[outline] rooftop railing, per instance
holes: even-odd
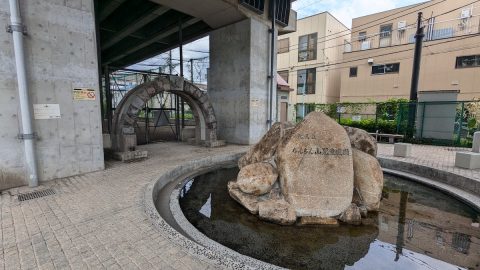
[[[416,24],[407,25],[405,22],[399,22],[388,25],[383,25],[380,32],[372,34],[361,34],[353,37],[349,40],[345,40],[344,49],[344,53],[347,53],[400,45],[412,44],[415,43]],[[441,21],[436,21],[436,18],[431,18],[423,22],[425,36],[424,41],[431,41],[451,38],[480,33],[480,10],[477,15],[464,16],[464,18],[460,18]],[[396,27],[396,29],[391,28]]]

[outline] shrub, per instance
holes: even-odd
[[[367,131],[368,132],[373,133],[377,131],[377,129],[379,133],[383,133],[394,134],[397,132],[397,126],[395,121],[383,120],[379,119],[376,121],[373,119],[366,119],[358,121],[353,121],[350,119],[341,119],[340,122],[341,125],[353,127],[362,129]]]

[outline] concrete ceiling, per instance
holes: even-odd
[[[100,60],[102,66],[108,66],[116,68],[122,68],[139,62],[174,48],[180,44],[179,31],[181,22],[182,28],[182,38],[184,43],[197,39],[207,34],[213,28],[206,23],[200,18],[188,14],[164,5],[147,0],[95,0],[95,12],[99,36]]]
[[[149,0],[162,5],[171,7],[181,12],[200,19],[210,26],[213,29],[217,29],[222,27],[239,21],[246,18],[244,14],[240,12],[236,4],[233,4],[232,1],[216,0],[190,0],[186,1],[170,0]]]
[[[96,19],[99,36],[100,60],[102,67],[107,66],[115,68],[122,68],[139,62],[179,46],[180,42],[179,32],[182,28],[182,39],[184,44],[204,36],[211,31],[235,23],[247,17],[240,9],[238,0],[94,0]]]

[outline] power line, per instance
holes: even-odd
[[[194,50],[192,49],[184,49],[187,51],[196,52],[200,53],[204,53],[209,54],[209,51]]]
[[[297,12],[303,9],[311,6],[315,4],[320,3],[316,0],[312,0],[314,1],[306,5],[301,7],[296,10]]]
[[[404,52],[413,51],[413,49],[404,49],[406,50],[395,51],[397,52],[392,52],[384,54],[370,56],[368,57],[353,59],[346,61],[344,61],[328,64],[316,66],[304,66],[305,68],[303,69],[320,68],[334,66],[364,60],[370,59],[372,58],[386,56]],[[430,47],[448,43],[466,39],[480,36],[480,33],[475,33],[477,34],[471,34],[467,36],[460,37],[455,39],[428,45],[423,47],[425,48],[429,48]],[[346,68],[343,66],[341,67],[327,69],[330,70],[335,69]],[[298,70],[290,71],[289,69],[289,72],[298,72]],[[322,71],[324,70],[317,70],[317,72]],[[463,49],[458,49],[461,50]]]
[[[447,11],[438,15],[436,15],[437,17],[440,16],[450,13],[454,11],[465,7],[471,5],[476,2],[479,2],[480,0],[475,0],[477,1],[472,2],[469,4],[456,8],[452,10]],[[322,50],[324,50],[338,47],[345,46],[345,44],[338,44],[328,47],[322,48]],[[369,37],[373,37],[381,35],[383,33],[377,33],[379,34],[372,35]],[[399,44],[398,46],[404,45],[408,45],[406,44]],[[293,48],[295,49],[290,49],[293,50],[298,50],[298,48]],[[316,43],[319,44],[320,42]],[[296,45],[291,45],[294,46]],[[410,24],[409,26],[411,26]]]
[[[383,20],[382,22],[372,25],[362,29],[356,29],[355,32],[358,32],[369,29],[369,28],[383,24],[386,22],[394,20],[414,13],[419,11],[420,10],[425,9],[444,2],[448,0],[442,0],[442,1],[435,3],[432,4],[413,11],[387,20]],[[334,40],[338,38],[350,35],[351,33],[344,34],[344,35],[337,36],[335,35],[342,33],[350,30],[347,30],[349,29],[345,30],[344,30],[318,38],[316,39],[321,39],[332,36],[336,36],[336,38],[327,39],[323,41],[318,41],[317,44],[319,44],[322,42],[326,42],[332,40]],[[437,15],[435,16],[437,17],[442,16],[449,13],[468,6],[480,1],[480,0],[476,0],[467,4]],[[356,26],[359,27],[364,26],[377,21],[379,20],[375,20]],[[416,8],[422,4],[420,4],[411,7],[400,12],[402,13],[410,9],[415,8]],[[289,49],[295,46],[299,46],[299,43],[288,46]],[[383,33],[379,33],[375,35],[371,35],[371,37],[379,35]],[[407,26],[407,27],[415,25],[417,23],[414,23]],[[393,14],[382,19],[385,19],[389,17],[395,15]],[[339,46],[343,46],[341,45],[336,45]],[[296,49],[291,49],[294,50]]]

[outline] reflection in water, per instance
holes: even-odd
[[[369,218],[376,222],[367,226],[357,226],[343,225],[335,227],[321,226],[302,227],[288,226],[280,226],[259,220],[257,216],[251,214],[229,197],[227,190],[227,182],[236,177],[239,169],[221,169],[192,179],[181,192],[180,204],[188,220],[203,233],[214,240],[241,253],[270,263],[289,268],[300,269],[460,269],[456,266],[479,270],[480,256],[480,229],[472,224],[478,224],[479,213],[458,201],[439,192],[417,184],[389,176],[384,177],[386,181],[380,212],[376,214],[370,214]]]
[[[210,194],[208,199],[202,207],[200,208],[199,213],[203,214],[205,217],[210,218],[211,218],[211,194]]]
[[[402,253],[402,251],[404,244],[404,232],[406,212],[407,206],[408,192],[402,191],[401,192],[401,197],[399,206],[398,225],[398,229],[396,245],[396,254],[395,261],[398,261],[399,258]]]

